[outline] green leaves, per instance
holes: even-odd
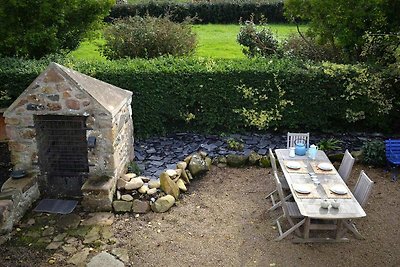
[[[48,54],[71,50],[75,49],[86,35],[90,31],[97,28],[109,11],[114,2],[113,0],[73,0],[69,1],[55,0],[46,0],[36,1],[22,0],[18,1],[0,0],[0,36],[2,36],[2,42],[0,42],[0,56],[12,56],[32,58],[40,58]]]
[[[349,65],[326,63],[320,64],[284,58],[229,60],[163,57],[150,60],[137,59],[98,62],[82,61],[72,61],[55,57],[40,60],[26,60],[6,58],[0,59],[0,107],[8,107],[32,81],[46,68],[50,61],[54,61],[101,80],[133,92],[132,108],[135,133],[137,137],[142,137],[177,132],[189,131],[212,133],[278,129],[306,129],[310,131],[390,130],[398,121],[399,100],[395,77],[387,76],[363,65]]]
[[[134,58],[153,58],[168,55],[179,56],[192,54],[196,46],[196,34],[192,32],[191,26],[188,22],[178,23],[173,22],[167,17],[151,17],[147,15],[144,17],[136,16],[117,20],[111,25],[106,28],[104,35],[106,42],[103,48],[103,54],[109,59]]]

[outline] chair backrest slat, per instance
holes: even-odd
[[[338,172],[344,182],[347,182],[348,178],[349,178],[352,170],[353,164],[354,166],[355,159],[348,150],[346,150],[340,166]]]
[[[276,158],[275,157],[273,153],[271,148],[269,148],[269,156],[271,164],[271,166],[273,170],[273,172],[277,172]]]
[[[374,182],[367,176],[363,170],[362,170],[356,185],[355,186],[353,194],[354,196],[362,207],[364,207],[371,193],[373,185]]]
[[[307,149],[309,146],[309,133],[292,133],[288,132],[287,135],[287,148],[294,147],[296,144],[296,142],[303,142]]]
[[[400,140],[392,140],[390,139],[385,141],[385,147],[386,155],[389,159],[390,158],[394,156],[400,156]]]

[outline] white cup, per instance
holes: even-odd
[[[320,204],[322,208],[327,209],[328,209],[330,204],[328,200],[326,199],[322,199]]]
[[[336,200],[334,200],[331,202],[331,206],[336,209],[339,208],[340,204],[341,203]]]
[[[295,147],[290,147],[289,150],[289,157],[293,157],[291,158],[295,157]]]

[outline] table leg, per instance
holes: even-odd
[[[304,237],[305,241],[307,239],[309,239],[310,225],[310,221],[311,221],[310,217],[306,217],[306,219],[304,227]]]
[[[342,235],[343,227],[343,220],[337,220],[336,236],[336,239],[340,239]]]

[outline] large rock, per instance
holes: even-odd
[[[136,199],[133,201],[132,210],[134,213],[145,213],[149,212],[151,208],[149,202],[147,201],[142,201],[138,199]]]
[[[128,173],[123,175],[122,174],[121,178],[126,181],[129,182],[131,179],[136,177],[136,174],[134,173]]]
[[[148,184],[148,186],[150,189],[155,188],[160,188],[160,181],[156,180],[150,180]]]
[[[156,200],[156,201],[152,206],[152,211],[160,213],[168,211],[174,204],[175,203],[175,199],[174,197],[170,195],[166,195],[166,196],[160,198]]]
[[[186,170],[182,170],[182,172],[180,178],[181,179],[183,180],[185,184],[189,184],[190,183],[189,178],[187,174]]]
[[[248,160],[248,156],[243,155],[239,155],[231,154],[226,157],[228,166],[235,167],[241,167],[245,166]]]
[[[261,155],[260,155],[254,151],[251,151],[250,155],[249,153],[249,164],[252,165],[257,165],[257,164],[261,158]]]
[[[178,199],[180,191],[179,190],[178,186],[177,186],[166,172],[162,172],[160,176],[160,187],[166,194],[171,195],[176,199]]]
[[[180,169],[185,170],[187,166],[187,163],[184,161],[180,161],[182,162],[178,162],[176,167],[178,168],[176,169]]]
[[[191,179],[192,181],[193,177],[189,170],[185,170],[187,175],[190,181]]]
[[[193,154],[189,164],[188,167],[188,169],[194,177],[200,174],[204,173],[208,171],[208,167],[206,161],[198,154]]]
[[[181,191],[186,192],[187,190],[186,186],[185,185],[183,180],[181,179],[179,179],[176,183],[178,187]]]
[[[143,186],[144,183],[141,178],[132,178],[127,184],[126,182],[125,189],[128,190],[132,190],[137,189]]]
[[[169,169],[165,171],[171,178],[175,177],[179,174],[176,172],[176,170]]]
[[[132,201],[133,199],[132,195],[126,194],[125,194],[121,196],[121,199],[125,201]]]
[[[144,186],[140,187],[138,191],[140,192],[138,193],[144,194],[148,191],[149,187],[146,185],[142,185]]]
[[[101,252],[101,253],[93,257],[86,266],[89,267],[123,267],[125,266],[123,262],[117,259],[112,255],[106,252]]]
[[[210,169],[211,171],[212,159],[208,157],[207,157],[205,159],[206,165],[209,171]]]
[[[148,190],[147,190],[146,194],[147,192],[147,195],[153,195],[157,193],[157,188],[152,188]]]
[[[117,201],[113,201],[113,205],[114,211],[118,213],[119,212],[130,212],[132,208],[132,202],[129,202],[121,200],[115,200]]]

